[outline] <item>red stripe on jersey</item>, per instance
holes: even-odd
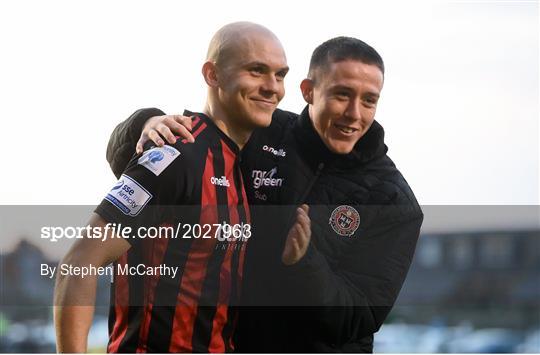
[[[222,353],[226,351],[222,332],[224,327],[227,322],[228,310],[231,288],[231,279],[232,257],[237,242],[233,241],[228,244],[225,256],[220,269],[220,282],[217,309],[213,321],[212,334],[208,350],[211,353]],[[237,208],[238,200],[238,194],[236,188],[234,172],[236,155],[222,140],[221,143],[224,159],[224,170],[226,179],[233,182],[227,190],[227,195],[230,225],[233,227],[239,223],[239,216]]]
[[[147,353],[147,340],[151,321],[156,287],[160,277],[158,273],[157,274],[145,277],[144,297],[145,297],[144,303],[145,307],[144,314],[141,323],[139,335],[139,341],[136,353]],[[167,238],[145,239],[143,248],[146,252],[145,259],[145,265],[154,267],[162,264],[166,249],[167,249],[169,238],[173,236],[167,235]],[[163,224],[160,226],[171,227],[173,226],[169,224]]]
[[[224,340],[222,334],[223,328],[227,321],[227,313],[228,305],[218,303],[216,307],[216,312],[214,316],[213,324],[212,333],[208,350],[209,353],[224,353],[226,349],[225,348]],[[221,290],[220,295],[221,297]]]
[[[199,116],[194,116],[196,117],[192,118],[192,127],[195,127],[199,122],[201,120]]]
[[[192,340],[194,325],[197,313],[197,307],[207,270],[207,265],[209,258],[215,248],[216,238],[207,239],[199,238],[193,241],[187,259],[182,278],[173,322],[171,343],[169,347],[169,352],[193,352]],[[214,177],[213,154],[209,148],[204,171],[201,198],[201,209],[200,224],[218,224],[218,219],[216,188],[210,181]],[[213,227],[210,235],[215,235],[215,231]]]
[[[127,330],[128,324],[129,298],[129,283],[126,275],[121,275],[117,272],[114,277],[115,286],[115,323],[110,336],[109,346],[108,347],[107,352],[112,353],[118,352],[120,344],[124,338]],[[117,267],[120,265],[125,265],[127,262],[127,251],[117,260]]]
[[[194,139],[207,127],[206,123],[203,122],[201,125],[192,135]],[[200,118],[198,117],[193,121],[192,125],[193,127],[199,122]],[[188,142],[187,139],[183,139],[182,142],[184,144]]]
[[[191,127],[195,127],[199,122],[200,121],[200,117],[198,116],[194,116],[194,118],[192,118],[192,122]],[[183,139],[182,142],[183,143],[187,143],[187,140]],[[178,139],[183,137],[179,136],[176,136],[174,137]]]

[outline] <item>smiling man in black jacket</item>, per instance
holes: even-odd
[[[299,116],[285,111],[275,110],[271,127],[255,131],[242,153],[242,169],[249,201],[253,208],[253,237],[246,256],[244,300],[239,322],[237,351],[253,352],[372,352],[373,335],[381,326],[398,296],[411,262],[423,217],[421,210],[408,184],[387,155],[383,128],[374,118],[384,78],[384,64],[378,53],[366,43],[354,38],[338,37],[323,43],[313,52],[308,77],[301,84],[302,94],[308,105]],[[116,128],[109,143],[107,156],[115,173],[122,170],[129,159],[144,126],[142,138],[150,137],[155,141],[161,140],[158,133],[172,144],[175,139],[169,128],[177,131],[179,118],[172,116],[154,117],[164,113],[154,109],[139,111]],[[310,205],[311,235],[299,233],[293,238],[286,232],[293,222],[295,209],[302,203]]]

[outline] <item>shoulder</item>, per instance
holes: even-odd
[[[332,193],[327,194],[333,203],[347,203],[363,205],[398,206],[409,213],[416,214],[421,214],[420,208],[412,190],[404,177],[392,161],[386,154],[361,166],[351,167],[345,171],[334,172],[332,171],[328,172],[322,176],[322,185],[330,189]]]
[[[130,116],[126,121],[130,123],[128,127],[135,128],[137,132],[142,131],[142,128],[146,121],[153,117],[157,116],[161,116],[166,114],[165,112],[157,108],[142,108],[137,110],[133,113]]]
[[[267,128],[274,129],[288,129],[295,123],[299,116],[298,114],[292,112],[279,109],[276,109],[272,116],[272,120],[271,125]]]
[[[295,113],[290,111],[282,110],[278,108],[278,109],[275,110],[272,117],[273,121],[274,119],[281,120],[293,120],[298,118],[300,116],[299,115]]]
[[[253,132],[248,146],[248,150],[258,150],[265,145],[273,145],[286,144],[289,137],[286,132],[291,132],[294,125],[298,118],[298,115],[292,112],[276,109],[273,114],[271,122],[268,127],[258,128]]]
[[[366,166],[366,174],[380,182],[374,186],[379,186],[384,190],[394,194],[390,200],[399,203],[405,203],[412,200],[416,203],[416,200],[412,191],[407,181],[391,159],[386,155],[385,155],[375,160]],[[362,180],[362,175],[360,171],[357,171],[357,176]]]
[[[390,158],[386,154],[378,159],[367,165],[365,172],[358,171],[356,173],[358,185],[362,187],[369,186],[369,194],[370,204],[374,204],[386,206],[393,206],[398,209],[400,215],[406,215],[410,217],[422,217],[422,212],[417,200],[409,184]]]
[[[273,114],[272,119],[271,125],[267,128],[262,130],[267,136],[271,137],[273,141],[281,141],[286,139],[287,133],[291,132],[296,122],[298,121],[299,115],[293,112],[276,109]]]

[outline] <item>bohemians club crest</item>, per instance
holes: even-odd
[[[352,236],[358,228],[360,223],[360,216],[356,209],[350,206],[346,205],[341,205],[334,209],[329,220],[329,223],[334,231],[338,234],[342,236]]]

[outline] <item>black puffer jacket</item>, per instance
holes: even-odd
[[[383,129],[376,121],[348,156],[330,153],[314,130],[306,108],[299,117],[293,113],[276,110],[271,127],[255,132],[243,151],[242,169],[249,200],[253,207],[254,236],[247,250],[242,306],[237,333],[237,350],[244,352],[372,352],[373,335],[381,326],[398,296],[412,259],[423,216],[411,189],[386,154]],[[116,175],[121,172],[132,154],[143,123],[158,111],[143,109],[115,128],[108,147],[107,157]],[[312,240],[306,256],[293,266],[285,267],[279,262],[287,232],[293,222],[295,207],[304,202],[309,205],[312,224]],[[132,147],[131,151],[119,151],[119,147]]]

